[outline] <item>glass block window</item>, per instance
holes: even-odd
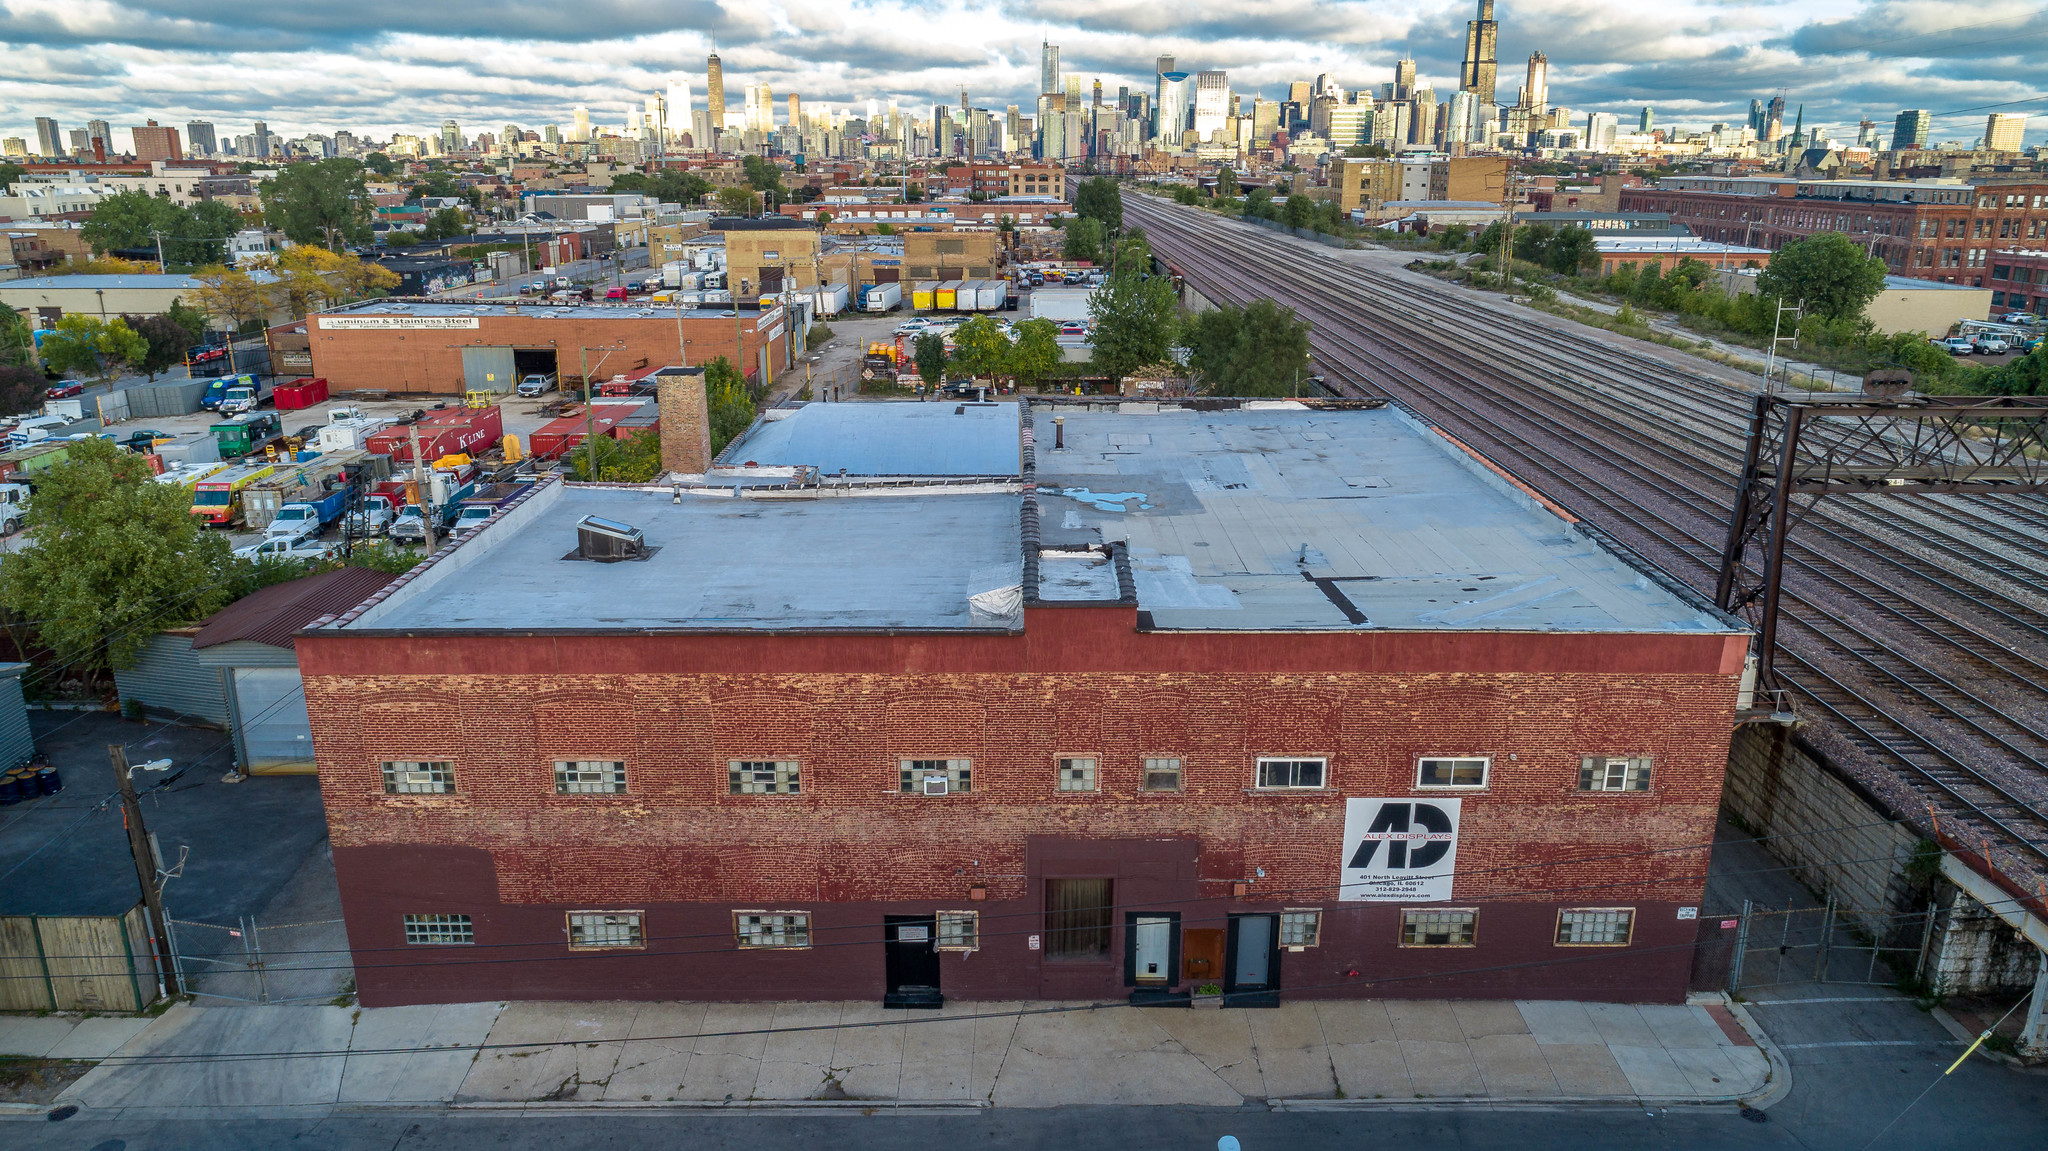
[[[451,945],[474,944],[474,937],[471,916],[464,914],[408,914],[403,917],[406,944],[431,945]]]
[[[569,946],[573,949],[639,948],[645,944],[642,928],[642,914],[638,912],[572,912],[567,915]]]
[[[1579,789],[1585,791],[1649,791],[1651,778],[1651,760],[1647,758],[1635,758],[1600,756],[1583,757],[1579,780]]]
[[[1631,941],[1633,908],[1581,908],[1560,910],[1556,941],[1559,946],[1624,946]]]
[[[554,765],[555,790],[557,794],[613,794],[626,792],[625,763],[618,761],[556,761]]]
[[[793,949],[810,947],[808,913],[794,912],[769,913],[765,912],[744,911],[735,913],[738,945],[743,948]]]
[[[1445,909],[1403,910],[1400,945],[1408,947],[1437,946],[1473,946],[1476,938],[1476,909]]]
[[[941,911],[936,913],[936,934],[935,949],[942,951],[973,951],[979,948],[978,911]]]
[[[1312,909],[1284,910],[1280,918],[1279,943],[1287,947],[1309,947],[1319,945],[1321,911]]]
[[[1257,787],[1262,788],[1320,788],[1324,786],[1326,761],[1320,758],[1295,759],[1260,758],[1257,765]]]
[[[1180,758],[1166,757],[1146,758],[1144,765],[1143,791],[1178,791],[1182,789],[1182,764]]]
[[[800,791],[799,761],[751,761],[729,760],[729,781],[730,795],[795,795]]]
[[[1417,788],[1482,788],[1486,786],[1490,759],[1483,757],[1461,757],[1457,758],[1423,758],[1418,761]]]
[[[900,777],[900,792],[908,794],[942,794],[971,791],[972,777],[971,759],[907,759],[899,761]],[[943,787],[931,781],[943,781]]]
[[[452,765],[450,761],[388,761],[381,764],[384,791],[388,794],[445,794],[454,792]]]
[[[1091,792],[1097,790],[1095,758],[1060,758],[1058,762],[1058,790],[1070,792]]]

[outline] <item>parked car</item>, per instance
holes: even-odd
[[[2034,325],[2044,322],[2044,318],[2027,312],[2010,312],[1999,318],[2001,323],[2020,325]]]
[[[1962,356],[1970,354],[1973,349],[1972,341],[1966,338],[1957,336],[1933,341],[1936,345],[1945,349],[1953,356]]]
[[[133,452],[148,453],[157,442],[175,439],[173,434],[151,429],[132,431],[126,438],[116,441]]]
[[[74,381],[66,381],[47,389],[46,396],[50,399],[59,399],[82,395],[86,387],[82,382]]]
[[[1992,355],[2001,355],[2010,350],[2010,345],[2001,337],[1989,335],[1980,335],[1973,338],[1972,343],[1973,349],[1977,354]]]
[[[233,553],[237,557],[255,560],[270,558],[292,559],[312,561],[331,558],[338,553],[337,545],[311,540],[293,540],[285,538],[269,538],[259,542],[235,549]]]
[[[1061,324],[1059,335],[1087,335],[1087,327],[1085,323],[1080,321],[1066,321]]]
[[[195,365],[210,363],[226,359],[229,351],[228,345],[222,344],[193,348],[188,353],[188,362]]]
[[[558,385],[557,375],[550,373],[532,373],[522,378],[515,389],[517,395],[524,398],[537,398],[555,390]]]

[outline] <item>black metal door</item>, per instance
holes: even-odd
[[[939,953],[934,949],[935,918],[931,916],[885,916],[885,970],[887,987],[884,1006],[894,1008],[937,1008],[942,1006]]]

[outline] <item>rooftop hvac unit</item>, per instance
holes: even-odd
[[[633,526],[589,514],[578,521],[578,555],[582,559],[609,562],[641,558],[646,550],[643,533]]]
[[[943,796],[949,793],[949,779],[944,776],[928,776],[923,779],[923,794],[930,796]]]

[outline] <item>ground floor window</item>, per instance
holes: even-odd
[[[1301,948],[1316,946],[1319,942],[1321,911],[1312,909],[1284,910],[1280,920],[1280,944],[1286,947]]]
[[[810,946],[808,913],[796,912],[776,912],[742,911],[735,913],[738,946],[744,948],[787,949],[806,948]]]
[[[1046,954],[1049,959],[1088,959],[1105,958],[1110,954],[1113,901],[1113,882],[1106,878],[1062,878],[1046,880]]]
[[[1561,910],[1559,914],[1556,943],[1561,946],[1624,946],[1632,940],[1633,908],[1577,908]]]
[[[979,948],[978,911],[938,911],[935,916],[935,949],[942,951],[973,951]]]
[[[573,949],[591,949],[636,948],[644,946],[641,912],[572,912],[567,915],[569,946]]]
[[[466,914],[434,914],[408,914],[403,917],[405,939],[408,944],[431,945],[474,944],[472,917]]]
[[[1474,946],[1476,939],[1476,909],[1445,909],[1403,910],[1400,945],[1406,947],[1453,947]]]
[[[621,761],[556,761],[554,765],[555,790],[557,794],[616,794],[626,792],[625,764]]]

